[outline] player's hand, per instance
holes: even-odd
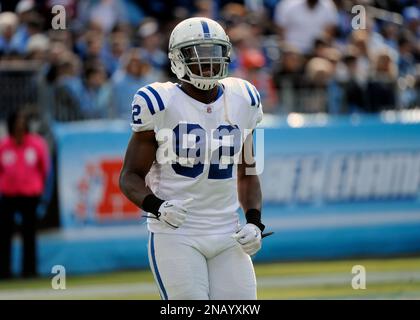
[[[255,224],[247,223],[241,230],[231,236],[241,245],[244,252],[251,256],[257,253],[257,252],[261,247],[261,231]]]
[[[190,198],[185,200],[171,200],[163,202],[158,211],[159,211],[160,215],[159,214],[159,219],[168,225],[171,229],[176,229],[183,224],[185,220],[187,215],[187,211],[186,206],[194,199]]]

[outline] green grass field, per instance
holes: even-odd
[[[280,263],[266,264],[256,264],[256,269],[259,299],[420,299],[420,258],[402,258],[398,259],[350,260],[337,261]],[[66,290],[53,290],[51,286],[51,278],[45,278],[29,280],[11,280],[0,282],[0,299],[159,299],[159,295],[151,273],[147,270],[140,271],[128,271],[82,276],[68,276],[66,280]],[[351,283],[353,275],[352,270],[353,265],[364,265],[366,272],[366,289],[353,290]]]

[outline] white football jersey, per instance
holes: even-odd
[[[158,144],[156,159],[146,177],[146,183],[156,196],[163,200],[180,200],[194,198],[187,207],[188,213],[184,224],[174,231],[165,224],[154,219],[148,219],[148,228],[151,232],[162,233],[197,234],[217,234],[237,231],[239,220],[237,212],[239,205],[237,187],[237,163],[245,136],[253,130],[261,120],[263,114],[260,95],[252,84],[239,78],[227,78],[220,81],[218,98],[210,104],[204,104],[187,95],[178,85],[171,82],[151,84],[138,90],[132,104],[132,130],[136,132],[154,130]]]

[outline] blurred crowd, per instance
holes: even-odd
[[[322,112],[333,114],[346,114],[356,112],[377,112],[382,110],[420,107],[420,0],[248,0],[240,1],[176,0],[172,1],[158,0],[149,1],[135,0],[54,0],[42,1],[30,0],[0,1],[0,82],[4,83],[1,88],[0,101],[1,106],[11,105],[12,94],[4,91],[15,90],[19,96],[26,90],[29,97],[25,103],[47,111],[52,120],[59,121],[106,118],[130,120],[132,96],[140,86],[156,81],[176,81],[170,71],[167,55],[167,45],[170,32],[177,23],[191,16],[204,16],[215,19],[225,27],[234,47],[229,75],[246,78],[260,90],[266,113],[303,112],[307,113]],[[12,68],[19,69],[29,65],[36,70],[35,76],[14,87],[4,77],[10,74]],[[50,24],[54,16],[50,9],[56,5],[63,5],[66,10],[65,30],[54,30]]]

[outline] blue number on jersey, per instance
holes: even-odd
[[[174,148],[176,155],[189,163],[180,163],[172,164],[172,167],[176,173],[187,177],[194,178],[203,173],[207,139],[205,130],[199,124],[192,124],[180,123],[173,130],[175,135]],[[232,178],[233,163],[224,165],[220,163],[223,155],[225,157],[232,157],[240,151],[241,133],[238,126],[225,125],[221,125],[213,133],[213,138],[218,140],[223,141],[223,137],[229,136],[233,137],[233,146],[220,146],[212,155],[208,178],[211,179],[225,179]],[[191,137],[193,141],[183,141]],[[189,148],[189,143],[195,145]]]
[[[206,148],[206,136],[205,131],[199,124],[192,124],[180,123],[174,129],[175,136],[174,147],[176,155],[186,161],[192,161],[193,163],[182,165],[180,163],[172,164],[172,167],[176,173],[187,177],[194,178],[203,173],[204,167],[204,160]],[[188,136],[195,137],[195,147],[183,147],[188,145],[188,141],[184,141],[184,139],[190,137]]]
[[[227,146],[220,146],[219,149],[213,152],[209,172],[208,179],[225,179],[232,178],[233,163],[223,165],[222,155],[224,158],[229,157],[233,157],[240,149],[241,133],[237,125],[233,126],[229,125],[220,125],[213,133],[213,138],[219,140],[223,141],[223,138],[231,136],[233,137],[233,145]],[[226,168],[221,168],[221,166],[226,166]]]
[[[142,122],[140,118],[136,118],[140,115],[141,111],[141,107],[138,105],[133,105],[132,108],[132,123],[137,124],[141,124]]]

